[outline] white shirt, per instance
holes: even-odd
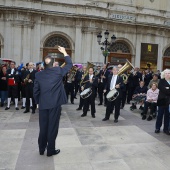
[[[14,72],[14,68],[12,69],[11,70],[11,74],[15,73]]]
[[[93,77],[94,76],[89,74],[89,79],[92,79]]]
[[[117,75],[113,75],[111,81],[110,86],[110,90],[114,89],[116,84],[117,79]]]

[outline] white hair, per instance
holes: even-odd
[[[165,72],[170,72],[170,69],[165,69],[165,70],[161,72],[161,79],[165,78]]]

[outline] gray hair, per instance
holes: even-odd
[[[170,72],[170,69],[165,69],[165,70],[161,72],[161,79],[165,78],[165,72]]]

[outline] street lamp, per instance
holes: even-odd
[[[114,34],[111,38],[111,39],[110,43],[108,40],[109,36],[109,32],[107,29],[104,34],[105,38],[105,41],[103,42],[101,42],[102,36],[100,32],[97,36],[97,41],[99,45],[102,45],[102,47],[100,48],[105,59],[104,60],[105,65],[106,63],[106,56],[107,58],[110,53],[110,46],[114,43],[115,43],[116,38]]]

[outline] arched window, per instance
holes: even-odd
[[[54,47],[58,45],[64,47],[68,49],[70,49],[70,46],[68,41],[64,38],[60,36],[56,35],[54,36],[53,36],[47,39],[47,41],[46,41],[44,46],[47,47]]]
[[[126,53],[130,53],[130,49],[129,48],[125,43],[121,42],[117,42],[115,43],[110,47],[110,51],[113,52],[119,52]]]
[[[170,56],[170,47],[168,47],[164,53],[164,56]]]

